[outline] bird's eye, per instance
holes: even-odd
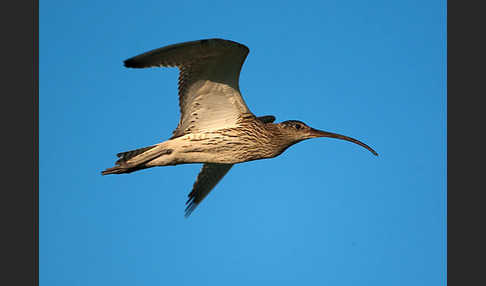
[[[301,129],[301,125],[299,124],[295,124],[295,128],[297,129]]]

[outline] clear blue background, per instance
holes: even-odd
[[[40,285],[51,285],[444,285],[446,272],[446,2],[441,0],[391,1],[384,0],[286,1],[51,1],[40,1]],[[121,61],[143,52],[169,44],[213,37],[229,39],[246,44],[251,49],[240,76],[241,90],[250,109],[257,115],[274,114],[278,120],[299,119],[314,127],[355,137],[369,144],[379,152],[379,157],[352,143],[329,139],[314,139],[297,144],[275,159],[250,162],[235,166],[188,220],[183,217],[186,198],[200,169],[200,164],[155,168],[127,175],[100,176],[100,171],[113,165],[116,153],[157,143],[168,138],[178,122],[177,69],[125,69]]]

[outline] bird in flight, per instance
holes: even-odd
[[[239,87],[240,70],[250,50],[245,45],[232,41],[219,39],[207,39],[170,45],[143,53],[124,61],[125,67],[134,68],[163,67],[176,67],[180,70],[178,84],[180,119],[177,127],[169,140],[150,146],[116,154],[118,158],[114,166],[103,171],[101,175],[129,173],[152,167],[194,163],[204,163],[186,203],[185,216],[188,217],[207,195],[235,164],[254,160],[272,158],[279,155],[292,145],[310,138],[326,137],[346,140],[359,145],[378,155],[372,148],[360,141],[350,137],[330,132],[315,129],[298,120],[289,120],[274,124],[275,117],[271,115],[257,117],[250,111],[242,97]]]

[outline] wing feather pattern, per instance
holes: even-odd
[[[226,174],[231,168],[234,164],[223,164],[207,163],[203,165],[203,166],[194,184],[193,189],[188,196],[189,198],[186,204],[185,216],[188,217],[201,202],[217,184]]]
[[[240,116],[244,114],[252,114],[241,96],[239,88],[239,73],[249,51],[247,47],[236,42],[220,39],[203,40],[187,42],[171,45],[150,51],[128,59],[124,63],[126,67],[135,68],[160,67],[178,67],[180,71],[178,87],[179,93],[179,101],[181,116],[178,126],[174,132],[172,138],[178,137],[186,134],[236,126]]]

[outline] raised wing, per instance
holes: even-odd
[[[234,164],[225,164],[205,163],[202,168],[194,184],[193,189],[188,196],[189,198],[186,204],[185,216],[188,217],[198,205],[208,194],[216,185],[226,174],[231,168]]]
[[[240,71],[249,50],[246,46],[235,42],[221,39],[208,39],[188,42],[171,45],[147,52],[124,61],[125,66],[133,68],[160,67],[178,67],[180,71],[179,78],[179,101],[181,116],[177,129],[173,133],[173,138],[181,136],[185,134],[231,127],[235,127],[241,114],[251,113],[240,94],[239,87],[239,77]]]

